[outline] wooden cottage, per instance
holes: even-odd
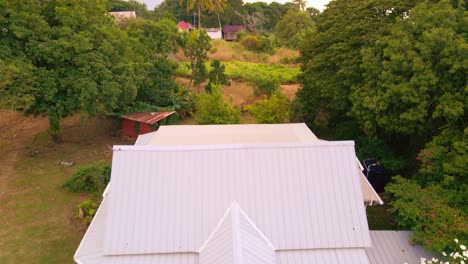
[[[223,27],[223,38],[227,41],[236,41],[238,40],[237,36],[237,32],[244,30],[244,27],[241,25],[227,25]]]

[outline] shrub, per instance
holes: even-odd
[[[291,102],[288,98],[279,92],[275,92],[271,97],[257,102],[253,104],[248,107],[248,111],[254,115],[258,122],[263,123],[280,123],[285,122],[290,115],[290,106]]]
[[[414,181],[399,177],[394,177],[394,182],[390,184],[386,187],[386,191],[389,195],[390,200],[390,204],[393,208],[397,223],[404,228],[410,228],[414,233],[412,240],[415,243],[423,245],[428,249],[440,252],[448,250],[452,247],[452,238],[456,237],[464,241],[468,241],[468,233],[467,222],[468,216],[466,212],[452,205],[450,190],[445,189],[438,185],[423,188]]]
[[[241,40],[240,43],[245,49],[256,52],[260,52],[272,54],[273,53],[275,49],[274,44],[268,37],[262,36],[247,36]]]
[[[245,37],[249,36],[249,33],[243,30],[242,31],[238,31],[236,34],[238,41],[240,41],[244,39]]]
[[[111,167],[107,164],[102,161],[91,163],[91,164],[87,166],[80,166],[75,172],[72,176],[64,185],[65,188],[72,192],[85,192],[93,195],[102,193],[110,180]]]
[[[219,86],[213,86],[212,89],[212,93],[203,93],[198,95],[195,101],[196,111],[194,116],[196,121],[200,124],[238,124],[240,121],[239,112],[233,107],[226,102],[223,98]]]
[[[81,203],[77,206],[77,211],[78,218],[82,220],[86,225],[90,224],[96,212],[98,207],[97,203],[89,199]]]
[[[279,79],[273,76],[269,75],[260,75],[253,81],[255,86],[254,89],[254,93],[255,95],[264,94],[270,95],[274,93],[280,89],[280,84],[281,84]]]
[[[247,36],[240,41],[240,43],[245,49],[253,51],[260,51],[261,45],[261,43],[259,39],[255,36]]]

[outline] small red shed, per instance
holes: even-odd
[[[157,124],[162,120],[173,114],[175,111],[170,112],[144,112],[128,114],[122,116],[122,131],[125,135],[136,138],[139,135],[149,133],[156,130],[158,126]]]

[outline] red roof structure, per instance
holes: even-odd
[[[236,33],[236,32],[244,30],[244,26],[240,25],[227,25],[223,27],[223,32],[227,32]]]
[[[194,28],[195,27],[191,24],[182,20],[183,21],[179,21],[178,26],[179,30],[183,31],[187,31]]]
[[[244,30],[244,26],[240,25],[227,25],[223,27],[223,38],[228,41],[237,41],[237,32]]]
[[[155,131],[155,124],[166,118],[176,112],[174,110],[170,112],[143,112],[128,114],[122,116],[122,131],[125,135],[136,138],[139,135],[149,133]]]

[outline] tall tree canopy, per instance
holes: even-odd
[[[205,12],[212,13],[216,12],[218,13],[223,12],[224,8],[227,4],[227,0],[180,0],[180,4],[182,5],[182,4],[186,3],[187,7],[187,12],[194,10],[196,10],[198,14],[198,29],[201,29],[201,17],[202,11],[207,11]]]
[[[465,1],[425,1],[337,0],[329,3],[328,8],[317,19],[317,31],[309,35],[302,49],[303,88],[298,92],[294,106],[296,117],[315,127],[325,127],[345,136],[357,139],[357,152],[367,151],[367,155],[394,155],[383,164],[398,170],[410,179],[397,178],[387,189],[397,222],[403,227],[415,231],[413,241],[435,250],[448,250],[454,238],[468,240],[466,224],[468,220],[468,178],[465,169],[468,165],[466,140],[468,116],[466,110],[468,99],[467,81],[468,63],[467,27],[466,16],[468,7]]]
[[[177,31],[175,23],[169,25],[164,22],[157,24],[139,21],[130,22],[126,25],[129,29],[128,33],[116,27],[112,18],[107,14],[105,1],[95,0],[14,1],[9,0],[1,0],[0,5],[0,66],[2,73],[0,79],[1,106],[26,111],[33,114],[46,114],[50,122],[49,131],[56,140],[60,140],[60,119],[79,112],[90,115],[98,112],[113,113],[134,102],[142,82],[147,79],[155,80],[154,74],[147,73],[155,63],[155,54],[165,53],[175,45],[173,38]]]
[[[315,23],[313,21],[311,17],[308,12],[289,10],[281,19],[277,24],[275,28],[276,35],[284,45],[294,48],[298,48],[301,46],[307,32],[310,34],[315,27]]]

